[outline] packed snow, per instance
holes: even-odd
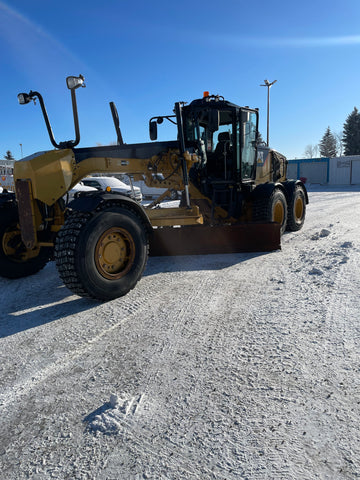
[[[39,479],[141,479],[198,480],[271,479],[296,480],[360,478],[360,272],[360,187],[310,187],[306,224],[301,232],[284,234],[281,252],[151,258],[141,281],[127,296],[105,303],[79,298],[63,287],[53,262],[35,276],[13,281],[1,279],[0,350],[0,480]]]

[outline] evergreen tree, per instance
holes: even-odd
[[[348,116],[344,124],[343,136],[344,152],[345,155],[360,155],[360,114],[357,108],[355,106],[354,109]]]
[[[8,150],[7,152],[6,150],[6,155],[4,157],[5,160],[13,160],[11,161],[15,160],[10,150]]]
[[[263,139],[260,131],[258,131],[257,142],[258,145],[266,145],[266,143]]]
[[[329,126],[325,132],[319,144],[320,156],[323,157],[336,157],[337,155],[337,144],[335,136],[334,136],[331,131]]]

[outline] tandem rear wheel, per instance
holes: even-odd
[[[103,300],[110,300],[125,295],[134,287],[141,277],[147,262],[148,254],[148,238],[145,226],[139,216],[131,210],[125,207],[111,207],[111,209],[101,210],[93,215],[86,213],[74,212],[66,221],[58,235],[55,251],[55,259],[59,274],[67,287],[78,295]]]
[[[306,206],[306,199],[304,190],[301,185],[296,185],[292,195],[289,201],[288,207],[287,230],[290,231],[297,231],[301,229],[303,225],[305,220]]]

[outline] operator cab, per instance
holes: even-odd
[[[206,96],[201,99],[195,100],[182,108],[184,131],[185,148],[194,149],[201,158],[201,162],[193,166],[189,172],[189,176],[194,185],[200,190],[202,194],[211,199],[213,207],[219,206],[228,211],[229,216],[239,217],[242,211],[244,192],[249,192],[255,188],[257,149],[258,111],[244,107],[240,107],[225,100],[220,96]]]
[[[229,216],[233,215],[237,217],[241,215],[244,196],[255,188],[258,129],[258,110],[247,107],[241,107],[227,101],[221,96],[210,95],[206,91],[204,97],[193,101],[189,105],[179,102],[175,104],[175,115],[152,117],[149,122],[151,140],[157,140],[157,125],[162,123],[166,119],[177,126],[178,132],[178,142],[180,154],[186,150],[196,154],[200,158],[200,162],[195,163],[189,172],[184,171],[184,178],[186,205],[190,205],[187,190],[188,176],[192,183],[201,193],[212,201],[212,208],[219,206],[228,211]]]
[[[244,107],[240,107],[225,100],[219,96],[206,96],[201,99],[195,100],[189,105],[183,107],[185,146],[190,148],[195,147],[202,159],[199,175],[213,181],[234,182],[238,184],[253,183],[256,175],[256,157],[258,122],[258,111]]]

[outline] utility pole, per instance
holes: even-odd
[[[263,85],[262,83],[260,86],[268,87],[267,88],[267,146],[269,146],[269,119],[270,101],[270,89],[273,84],[277,82],[277,80],[272,81],[274,82],[269,82],[266,78]]]

